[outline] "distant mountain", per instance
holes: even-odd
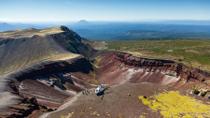
[[[90,23],[86,20],[82,20],[78,21],[79,24],[83,24]]]
[[[14,29],[14,26],[13,26],[9,24],[4,22],[0,22],[0,31],[11,30],[9,29]]]

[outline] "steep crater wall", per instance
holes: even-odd
[[[209,81],[210,79],[210,74],[207,72],[196,68],[192,68],[188,67],[183,64],[170,60],[156,59],[152,59],[137,57],[133,56],[130,54],[119,52],[111,52],[103,54],[100,58],[99,68],[98,72],[99,78],[102,77],[101,82],[107,83],[113,83],[117,84],[121,81],[126,80],[126,76],[129,81],[136,82],[150,82],[162,84],[178,83],[179,82],[185,83],[192,82],[192,81],[199,82],[208,86],[210,85]],[[102,76],[108,76],[103,78]]]
[[[196,68],[192,68],[188,67],[181,63],[178,63],[174,61],[170,60],[152,59],[136,57],[131,55],[132,54],[118,53],[117,53],[115,57],[118,61],[119,60],[127,65],[129,65],[144,68],[149,68],[149,71],[161,70],[165,70],[174,71],[176,74],[176,76],[180,76],[182,80],[183,79],[187,81],[192,80],[197,80],[203,82],[210,79],[210,73]]]
[[[10,114],[3,114],[5,115],[0,114],[1,117],[1,115],[5,117],[8,116],[13,116],[20,117],[24,115],[25,114],[19,114],[20,111],[23,110],[23,112],[32,112],[27,114],[27,115],[31,115],[31,113],[37,110],[38,111],[42,111],[39,109],[43,108],[41,109],[45,111],[47,110],[56,109],[68,99],[72,97],[79,92],[80,92],[85,89],[94,87],[89,83],[87,81],[92,78],[85,78],[82,80],[72,75],[71,73],[81,73],[85,75],[89,75],[87,74],[94,70],[91,64],[88,60],[83,57],[79,57],[74,59],[62,61],[48,62],[44,62],[37,65],[37,64],[26,69],[15,73],[8,76],[9,81],[8,85],[7,90],[8,91],[20,97],[18,101],[20,101],[15,104],[10,106],[10,109],[23,106],[25,100],[29,101],[33,100],[33,102],[28,102],[26,103],[30,105],[27,107],[23,107],[25,109],[20,109],[15,112],[11,112]]]

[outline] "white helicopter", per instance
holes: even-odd
[[[98,96],[103,95],[106,88],[102,85],[98,85],[96,89],[95,90],[95,94]]]

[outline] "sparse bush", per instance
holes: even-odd
[[[203,92],[202,91],[200,95],[203,97],[205,97],[205,96],[207,93],[207,91]]]
[[[195,89],[193,90],[193,94],[197,95],[201,92],[199,90]]]

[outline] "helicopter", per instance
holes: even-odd
[[[98,85],[96,89],[95,90],[95,94],[98,96],[104,95],[104,93],[106,89],[103,85]]]

